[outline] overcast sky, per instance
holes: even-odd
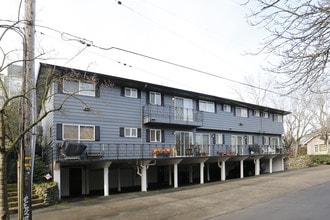
[[[247,24],[246,15],[249,9],[240,5],[238,0],[123,0],[120,4],[113,0],[37,0],[36,27],[36,40],[37,52],[46,52],[43,62],[134,79],[201,92],[228,98],[237,98],[237,94],[233,93],[233,88],[243,86],[221,78],[244,82],[246,76],[257,75],[262,72],[259,66],[266,60],[261,56],[244,55],[247,51],[255,51],[260,45],[260,41],[266,36],[263,31]],[[2,0],[0,10],[0,20],[17,20],[19,0]],[[116,49],[106,50],[100,48],[116,47],[195,69],[218,76],[217,77],[167,64]],[[12,36],[5,41],[8,48],[21,44],[18,36]],[[23,18],[24,12],[24,6],[20,11]],[[88,42],[91,46],[83,44]]]

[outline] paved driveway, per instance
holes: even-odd
[[[94,219],[178,219],[182,220],[187,219],[191,220],[196,219],[221,219],[231,213],[237,213],[250,207],[260,205],[266,202],[284,197],[291,193],[298,193],[321,184],[330,183],[330,166],[324,165],[322,166],[283,172],[221,182],[211,183],[158,191],[142,192],[131,193],[116,195],[111,195],[107,197],[89,198],[81,201],[71,202],[64,202],[54,206],[33,211],[33,219],[38,220],[67,219],[69,220]],[[282,210],[275,206],[273,212],[279,212]],[[16,216],[10,216],[15,220]],[[245,219],[242,215],[240,219]]]

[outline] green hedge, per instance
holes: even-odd
[[[309,156],[312,162],[315,163],[320,164],[325,163],[330,164],[330,155],[311,155]]]

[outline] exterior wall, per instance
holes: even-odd
[[[249,106],[247,118],[235,116],[234,109],[236,102],[232,102],[232,112],[223,112],[221,99],[214,98],[217,110],[213,113],[197,111],[199,99],[186,91],[180,91],[175,95],[171,89],[161,91],[164,109],[170,108],[174,109],[173,97],[192,99],[194,110],[203,116],[203,121],[190,124],[179,124],[175,121],[158,123],[144,121],[144,107],[149,104],[148,99],[149,91],[159,91],[154,87],[149,89],[147,85],[142,89],[138,90],[138,98],[123,97],[123,89],[125,85],[116,83],[112,87],[100,85],[97,97],[92,97],[80,95],[69,96],[60,92],[60,87],[55,83],[52,91],[55,95],[48,101],[46,108],[51,109],[63,105],[62,109],[49,114],[42,122],[44,141],[44,146],[52,151],[52,157],[48,162],[49,166],[57,165],[60,169],[60,188],[61,196],[70,196],[69,181],[70,167],[82,168],[82,194],[102,190],[104,186],[104,174],[102,166],[102,162],[116,161],[117,165],[111,165],[109,169],[109,188],[118,188],[119,177],[121,187],[141,186],[141,178],[137,173],[137,163],[142,161],[142,155],[152,160],[152,153],[154,148],[171,148],[176,146],[176,132],[191,132],[193,136],[192,145],[196,143],[196,134],[208,134],[210,138],[208,147],[209,151],[207,157],[218,157],[220,152],[233,147],[231,141],[233,135],[240,136],[244,139],[239,152],[244,155],[251,155],[250,149],[246,141],[247,136],[253,136],[253,145],[263,146],[263,136],[272,137],[278,137],[280,144],[283,131],[283,122],[274,122],[272,112],[269,112],[269,118],[257,117],[253,115],[253,107],[259,106]],[[99,140],[91,141],[81,141],[91,149],[100,149],[106,147],[111,148],[104,157],[94,159],[82,158],[78,161],[65,159],[59,153],[59,147],[63,141],[57,128],[64,124],[87,125],[100,127]],[[162,178],[162,182],[168,180],[169,167],[176,163],[174,157],[172,161],[154,166],[149,166],[147,178],[147,183],[157,183],[160,172],[166,172]],[[200,166],[200,161],[193,158],[179,167],[180,178],[186,178],[186,174],[190,172],[189,166],[193,166],[192,178],[199,178]],[[162,142],[147,142],[147,129],[162,129]],[[141,133],[136,137],[122,137],[120,128],[124,127],[140,129]],[[235,158],[226,164],[226,175],[238,168]],[[283,159],[273,160],[273,171],[282,170]],[[216,145],[213,140],[213,136],[219,133],[223,134],[224,143]],[[134,154],[127,154],[125,158],[116,158],[116,154],[125,155],[129,149]],[[216,163],[218,158],[212,158],[215,166],[220,178],[220,169]],[[126,87],[138,89],[133,81]],[[268,160],[265,158],[266,170],[269,170]],[[193,155],[179,155],[183,157],[193,157]],[[270,151],[263,154],[276,154]],[[120,178],[118,174],[118,168],[120,168]],[[164,171],[158,171],[161,166]],[[283,152],[275,152],[279,155]]]

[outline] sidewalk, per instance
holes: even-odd
[[[223,214],[248,207],[257,204],[280,197],[290,192],[303,190],[326,182],[330,182],[330,166],[325,165],[317,167],[295,170],[240,179],[230,180],[223,182],[216,182],[165,190],[111,195],[107,197],[88,198],[79,201],[63,202],[57,205],[33,211],[33,219],[38,220],[68,219],[72,220],[91,219],[184,219],[206,219],[216,217],[220,218]],[[12,215],[10,219],[17,219],[17,215]]]

